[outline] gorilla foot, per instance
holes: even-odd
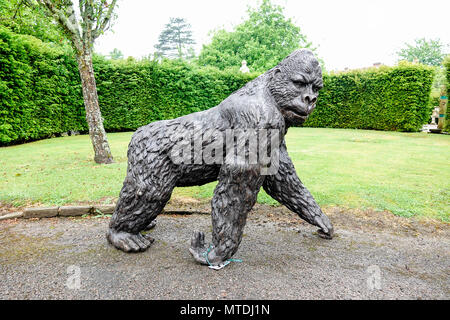
[[[193,233],[191,240],[191,246],[189,250],[192,255],[196,261],[200,263],[205,265],[214,266],[219,265],[223,263],[222,259],[218,256],[217,256],[215,252],[216,250],[211,246],[208,247],[205,243],[205,236],[203,232],[197,232],[199,231]]]
[[[133,234],[126,232],[120,231],[116,231],[112,229],[109,229],[107,235],[108,242],[118,249],[119,249],[125,252],[140,252],[144,251],[149,248],[154,241],[155,240],[148,235],[143,235],[139,233],[137,234]]]

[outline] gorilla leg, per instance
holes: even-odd
[[[264,190],[273,198],[297,214],[303,219],[312,224],[320,228],[319,235],[324,238],[331,239],[333,235],[333,227],[328,217],[323,213],[311,194],[302,183],[298,177],[294,166],[287,152],[284,143],[280,150],[280,157],[279,168],[277,174],[266,177],[263,186]]]
[[[210,247],[209,253],[206,254],[208,247],[204,242],[204,232],[194,232],[191,242],[191,246],[190,251],[196,261],[205,264],[217,265],[232,257],[238,249],[242,236],[248,213],[256,202],[257,195],[265,178],[260,175],[259,168],[228,166],[223,165],[219,177],[219,182],[214,192],[214,196],[212,200],[212,227],[213,225],[212,239],[213,243]]]
[[[172,173],[168,174],[166,170],[165,174],[160,173],[163,179],[154,175],[149,176],[144,179],[138,179],[129,172],[122,188],[116,208],[111,220],[107,236],[108,241],[117,248],[126,252],[133,252],[144,251],[153,243],[154,239],[147,235],[143,235],[139,232],[147,230],[151,227],[157,216],[161,212],[168,201],[175,185],[175,174]]]

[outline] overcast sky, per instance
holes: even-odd
[[[346,67],[350,68],[367,67],[376,62],[392,65],[396,62],[395,52],[404,46],[405,42],[411,43],[417,38],[435,39],[440,38],[442,43],[450,44],[450,28],[449,24],[450,0],[381,0],[377,1],[355,0],[273,0],[274,3],[282,5],[285,9],[285,15],[293,20],[313,44],[318,47],[317,54],[323,59],[328,70],[341,70]],[[191,24],[196,43],[197,54],[203,45],[210,41],[208,34],[211,30],[222,27],[230,30],[246,18],[247,5],[254,7],[260,2],[255,0],[164,0],[160,1],[146,0],[119,0],[119,6],[116,12],[118,16],[111,31],[99,38],[96,43],[95,50],[106,55],[117,47],[126,56],[142,57],[154,52],[154,47],[160,33],[171,17],[183,17]]]

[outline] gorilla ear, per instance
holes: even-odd
[[[282,72],[281,72],[280,68],[276,67],[273,72],[274,77],[278,78],[280,77]]]

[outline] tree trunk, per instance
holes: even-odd
[[[103,125],[103,121],[98,101],[97,90],[92,61],[92,56],[90,50],[85,48],[82,53],[77,53],[77,61],[81,79],[84,102],[86,113],[86,119],[89,129],[89,133],[93,146],[95,155],[93,160],[97,163],[106,164],[114,162],[110,149],[105,130]]]
[[[447,103],[448,100],[446,87],[444,84],[441,88],[440,97],[439,109],[439,113],[438,124],[437,129],[443,130],[445,126],[445,122],[446,110],[448,108]]]

